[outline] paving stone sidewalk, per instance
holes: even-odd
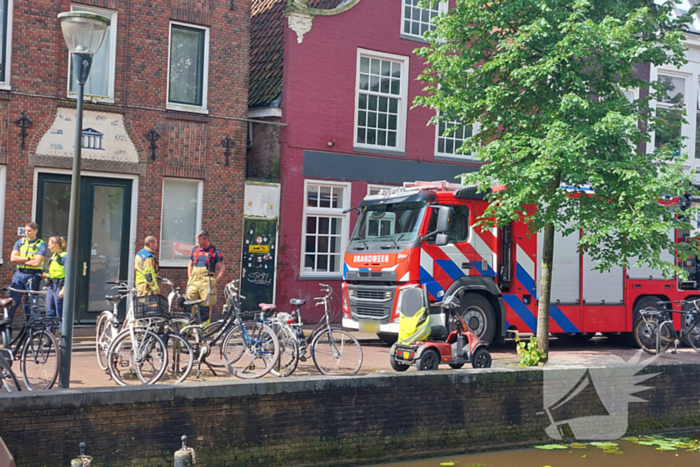
[[[551,340],[550,366],[597,365],[609,363],[620,363],[620,358],[627,362],[639,351],[633,348],[613,343],[605,337],[596,337],[588,342],[577,344],[564,343],[555,339]],[[99,369],[94,352],[94,338],[87,335],[76,337],[75,349],[72,360],[71,387],[77,388],[94,387],[109,387],[115,385],[106,373]],[[389,363],[389,347],[371,335],[357,333],[356,335],[361,342],[364,357],[361,373],[370,373],[393,372]],[[515,341],[511,339],[504,344],[495,345],[490,348],[494,359],[493,366],[497,368],[515,367],[519,361],[515,351]],[[660,362],[700,361],[700,355],[689,348],[683,348],[675,355],[668,353],[659,358]],[[187,382],[222,380],[241,381],[229,375],[215,376],[203,366],[201,379],[194,378],[194,371]],[[300,362],[299,366],[292,377],[319,374],[310,358],[305,362]],[[444,371],[462,371],[452,369],[444,365],[439,368]],[[641,359],[649,358],[645,353]],[[412,368],[408,371],[418,371]]]

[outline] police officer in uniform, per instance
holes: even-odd
[[[11,263],[17,265],[17,269],[13,276],[11,287],[15,289],[34,290],[39,290],[43,265],[47,250],[47,246],[42,240],[37,238],[38,226],[35,222],[27,222],[25,225],[25,238],[18,240],[15,244],[11,256]],[[12,322],[16,310],[20,303],[23,295],[15,291],[10,293],[15,303],[8,311],[10,322]]]
[[[210,320],[210,307],[214,305],[216,301],[216,289],[217,281],[221,280],[225,272],[225,266],[221,252],[210,243],[209,233],[204,230],[198,233],[197,238],[198,246],[193,249],[190,258],[188,266],[188,282],[186,296],[186,301],[199,300],[204,300],[200,306],[200,319],[203,324]]]
[[[155,252],[158,247],[158,242],[156,238],[152,236],[147,236],[144,241],[144,248],[137,253],[135,260],[135,280],[138,296],[150,295],[159,293],[159,286],[157,281],[158,265],[158,261]]]
[[[52,236],[48,242],[48,249],[53,253],[50,260],[48,272],[42,276],[48,280],[48,288],[46,298],[46,315],[50,318],[62,318],[65,278],[65,260],[67,253],[65,252],[66,242],[64,238],[57,236]],[[50,324],[47,328],[52,334],[54,331],[54,325]]]

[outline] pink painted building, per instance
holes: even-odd
[[[286,310],[290,298],[304,298],[310,301],[301,313],[309,321],[315,321],[322,315],[310,299],[319,295],[319,282],[329,283],[339,293],[343,270],[343,254],[357,217],[354,211],[345,212],[373,191],[415,180],[452,180],[459,174],[476,170],[480,166],[470,156],[455,151],[472,128],[461,126],[454,135],[443,137],[436,127],[428,122],[435,112],[426,108],[412,108],[413,99],[424,87],[417,79],[424,66],[423,61],[412,52],[426,43],[421,36],[430,26],[430,18],[447,9],[445,2],[426,10],[417,6],[418,0],[310,0],[307,6],[289,6],[287,0],[253,0],[251,27],[251,61],[249,117],[261,121],[251,125],[248,148],[248,177],[280,180],[281,196],[276,285],[276,303]],[[337,299],[333,309],[341,308]]]

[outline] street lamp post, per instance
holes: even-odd
[[[76,128],[70,202],[65,289],[61,339],[61,365],[59,379],[59,387],[69,389],[74,317],[76,302],[76,286],[78,274],[78,238],[80,183],[84,86],[89,74],[93,57],[100,48],[110,23],[109,19],[99,15],[82,12],[65,12],[58,15],[66,43],[72,58],[73,73],[78,85],[78,92],[76,118]]]

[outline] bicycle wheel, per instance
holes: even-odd
[[[110,374],[114,381],[121,386],[152,384],[160,378],[166,370],[167,356],[165,345],[161,339],[155,334],[142,328],[133,329],[135,339],[132,341],[130,329],[123,331],[115,337],[108,351],[108,362]]]
[[[171,332],[164,335],[163,338],[167,351],[167,366],[163,376],[157,381],[160,383],[179,383],[184,381],[189,375],[192,369],[195,358],[193,350],[187,340],[182,335]]]
[[[295,331],[289,328],[289,326],[273,322],[271,328],[276,332],[280,348],[278,361],[273,367],[271,372],[274,376],[283,377],[289,376],[294,372],[297,367],[299,359],[299,346],[295,336]]]
[[[10,365],[4,357],[0,354],[0,391],[11,392],[21,392],[21,387],[18,380],[16,376],[12,370]]]
[[[657,354],[657,337],[659,325],[659,319],[655,316],[638,320],[635,326],[633,334],[636,341],[640,348],[647,353],[653,355]],[[662,335],[660,340],[662,352],[668,349],[672,343],[671,334],[668,327],[664,326],[662,329]]]
[[[58,378],[60,357],[56,340],[52,334],[45,329],[33,330],[25,343],[21,356],[21,369],[23,380],[29,390],[43,390],[50,389]]]
[[[694,349],[695,351],[700,353],[700,322],[693,325],[695,315],[690,314],[686,316],[686,322],[684,327],[687,334],[684,337],[683,341],[688,345]]]
[[[250,321],[242,323],[242,327],[236,326],[227,334],[222,343],[221,352],[228,369],[234,376],[245,379],[259,378],[271,371],[279,356],[279,343],[274,331],[262,323]]]
[[[96,326],[96,353],[98,364],[101,370],[105,371],[108,369],[107,352],[112,338],[111,333],[112,335],[111,312],[102,312],[99,317]]]
[[[355,374],[360,370],[363,359],[362,350],[360,345],[356,338],[347,332],[338,329],[324,330],[314,339],[311,348],[311,352],[315,366],[323,375],[350,375]]]

